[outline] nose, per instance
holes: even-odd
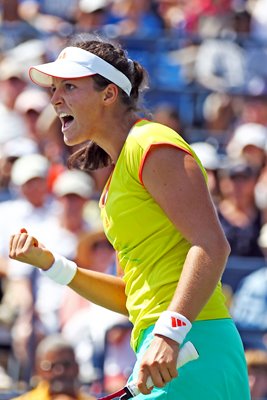
[[[65,369],[64,365],[60,364],[58,364],[54,366],[53,370],[53,374],[59,376],[63,375],[65,373]]]
[[[55,107],[57,105],[61,104],[63,101],[62,94],[60,90],[60,88],[54,88],[52,93],[51,100],[50,100],[52,105]]]

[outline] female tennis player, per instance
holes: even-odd
[[[87,170],[100,168],[111,163],[114,167],[101,196],[100,205],[105,233],[116,250],[120,268],[124,272],[116,277],[82,269],[72,262],[49,251],[24,229],[10,238],[10,257],[39,267],[49,277],[59,283],[68,285],[78,293],[91,301],[115,311],[127,315],[133,324],[132,345],[137,355],[137,362],[131,378],[136,380],[141,393],[137,398],[179,400],[249,400],[249,393],[245,360],[242,343],[225,304],[220,281],[229,253],[229,246],[218,220],[206,183],[206,173],[195,153],[178,133],[167,127],[139,117],[138,112],[138,100],[146,82],[146,73],[140,64],[127,58],[126,52],[117,45],[95,38],[80,37],[63,50],[54,62],[32,67],[30,73],[31,80],[42,87],[51,87],[52,94],[51,101],[61,122],[65,143],[70,146],[85,144],[70,160],[72,166]],[[187,340],[192,341],[199,351],[199,359],[182,367],[177,377],[176,363],[180,347]],[[156,387],[152,390],[145,385],[149,375]]]

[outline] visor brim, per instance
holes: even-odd
[[[29,71],[29,75],[31,80],[36,84],[42,87],[51,87],[53,80],[53,78],[68,79],[82,78],[83,77],[94,75],[97,73],[77,63],[71,61],[63,60],[53,62],[39,65],[31,67]]]

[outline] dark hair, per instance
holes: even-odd
[[[122,89],[118,88],[121,101],[126,107],[126,112],[133,111],[140,111],[139,103],[140,99],[140,95],[147,86],[147,75],[145,70],[138,62],[128,59],[126,50],[122,49],[120,44],[107,40],[103,40],[101,37],[88,34],[80,34],[72,39],[68,45],[78,47],[88,51],[100,57],[112,65],[128,77],[132,85],[133,86],[129,97]],[[100,147],[95,143],[91,141],[75,152],[69,157],[68,164],[69,168],[78,168],[85,171],[88,171],[104,167],[110,165],[112,161],[109,155]],[[95,90],[100,91],[112,82],[98,74],[92,76]]]

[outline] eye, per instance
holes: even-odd
[[[55,86],[51,86],[50,89],[50,94],[53,95],[56,89]]]
[[[70,91],[74,89],[76,87],[71,83],[66,83],[64,84],[65,88],[66,91]]]

